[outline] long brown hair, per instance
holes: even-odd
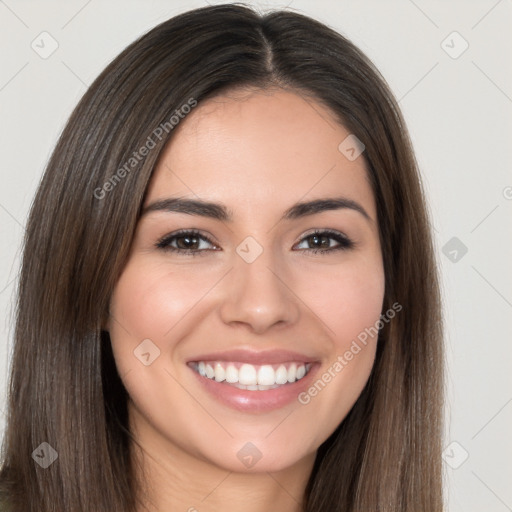
[[[299,14],[279,10],[262,15],[243,5],[219,5],[192,10],[165,21],[130,45],[102,71],[74,110],[49,161],[33,203],[27,225],[18,294],[17,311],[0,482],[0,490],[13,512],[85,511],[136,511],[138,494],[130,448],[132,440],[127,421],[127,393],[116,370],[108,336],[101,328],[112,292],[125,264],[148,183],[159,155],[174,133],[169,119],[190,100],[199,102],[237,87],[282,87],[325,104],[346,128],[365,144],[364,156],[376,201],[385,274],[384,311],[397,301],[404,309],[381,329],[374,367],[365,389],[346,418],[320,447],[304,497],[304,511],[383,512],[433,512],[442,510],[441,452],[443,371],[441,306],[431,229],[417,165],[399,108],[383,78],[364,54],[340,34],[321,23]],[[32,456],[46,442],[58,453],[58,459],[45,469]],[[150,138],[155,145],[134,163],[130,159]],[[157,127],[166,126],[158,138],[154,134]]]

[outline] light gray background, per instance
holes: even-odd
[[[512,280],[512,190],[511,155],[512,133],[511,0],[449,1],[406,0],[380,1],[287,0],[283,2],[248,2],[262,9],[285,6],[319,19],[349,37],[376,63],[397,96],[411,132],[427,193],[434,224],[438,258],[442,275],[446,322],[447,363],[449,372],[445,466],[449,511],[501,511],[512,510],[512,444],[510,437],[512,423],[511,346]],[[0,325],[0,433],[4,429],[5,388],[12,335],[13,302],[23,231],[28,209],[54,143],[74,105],[106,64],[139,35],[179,12],[207,4],[203,1],[46,1],[0,0],[0,150]],[[30,45],[51,49],[49,36],[39,36],[46,30],[59,45],[56,51],[44,60]],[[467,246],[467,254],[462,253],[460,244]],[[458,56],[467,41],[469,48]]]

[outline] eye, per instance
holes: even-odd
[[[202,234],[197,230],[192,229],[190,230],[183,230],[164,236],[154,245],[159,249],[180,254],[185,254],[194,256],[199,255],[204,255],[206,252],[219,249],[209,238]],[[317,230],[305,236],[299,244],[307,243],[317,246],[312,248],[306,248],[306,250],[315,254],[319,252],[324,254],[332,251],[347,250],[354,247],[356,244],[343,234],[336,231],[328,230]],[[212,245],[214,248],[201,247],[201,242]],[[330,240],[335,240],[338,245],[332,246]]]
[[[317,247],[305,249],[315,254],[319,252],[323,253],[323,254],[335,251],[352,249],[355,245],[355,243],[343,234],[336,231],[328,230],[317,230],[305,236],[300,243],[309,242]],[[334,240],[339,244],[334,246],[330,246],[330,240]]]
[[[156,247],[163,250],[183,254],[188,254],[194,256],[199,254],[203,254],[207,251],[216,249],[210,249],[200,248],[200,241],[204,241],[216,247],[210,239],[196,230],[180,230],[182,231],[167,235],[162,238],[156,243]]]

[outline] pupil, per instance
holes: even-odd
[[[183,240],[181,241],[186,241],[185,244],[185,248],[188,249],[190,248],[189,244],[191,243],[194,244],[196,243],[197,237],[193,236],[183,236],[179,238],[178,241]]]
[[[325,237],[323,236],[313,235],[312,238],[315,242],[316,244],[319,240],[323,239],[324,243],[320,243],[320,246],[327,247],[328,247],[329,244]],[[327,241],[327,245],[325,242]]]

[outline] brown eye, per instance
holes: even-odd
[[[158,249],[172,252],[193,255],[201,254],[212,249],[204,248],[200,248],[202,240],[208,244],[215,246],[211,240],[196,230],[191,230],[187,231],[182,231],[164,236],[155,244]]]
[[[302,243],[306,242],[308,245],[313,246],[305,249],[314,253],[322,252],[320,253],[326,253],[339,250],[345,250],[353,248],[355,244],[346,236],[338,232],[328,230],[326,231],[316,231],[307,235],[301,242]],[[338,245],[332,246],[331,244],[331,240],[335,240]]]

